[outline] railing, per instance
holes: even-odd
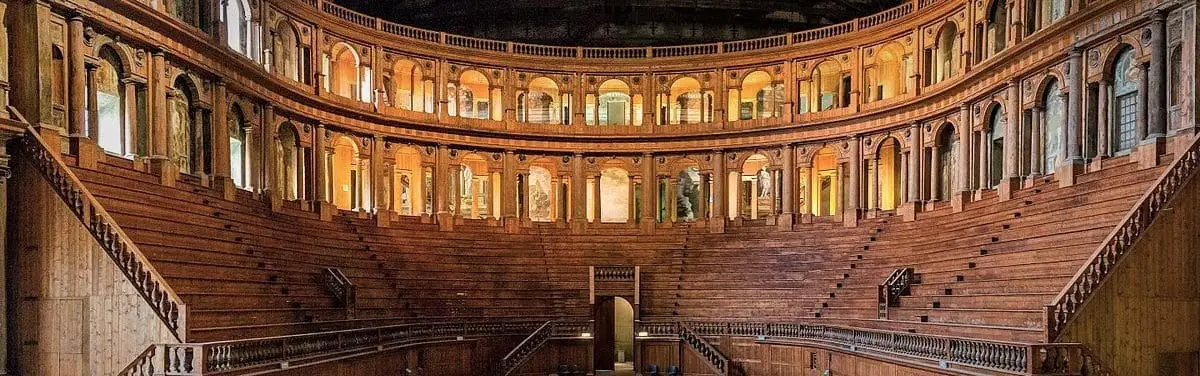
[[[294,367],[306,362],[318,362],[324,359],[350,356],[426,342],[449,341],[496,336],[523,335],[537,328],[543,322],[511,322],[507,323],[436,323],[401,325],[274,337],[205,343],[170,344],[156,346],[153,361],[164,375],[188,376],[251,370],[256,369],[275,369],[283,365]]]
[[[913,268],[901,268],[895,270],[878,288],[879,318],[884,319],[888,318],[887,307],[899,307],[900,297],[908,295],[910,292],[914,277]]]
[[[59,152],[51,150],[35,129],[29,127],[21,143],[26,159],[35,167],[83,224],[152,309],[177,340],[185,341],[186,306],[144,255],[73,173],[64,161],[60,160]]]
[[[897,6],[875,14],[816,29],[752,39],[718,43],[655,47],[613,48],[590,48],[540,45],[509,42],[450,34],[398,24],[357,12],[328,1],[308,0],[299,0],[300,4],[316,8],[337,18],[362,26],[406,38],[471,49],[499,52],[509,52],[523,55],[568,58],[605,59],[637,59],[653,57],[687,57],[761,50],[832,37],[883,24],[910,14],[917,8],[924,8],[937,0],[908,0]]]
[[[1031,346],[1031,374],[1038,375],[1087,376],[1111,376],[1115,374],[1084,345],[1075,343],[1057,344],[1037,344]]]
[[[326,269],[325,277],[326,276],[325,284],[327,289],[338,301],[343,307],[352,310],[356,308],[356,287],[344,273],[340,269],[330,267]]]
[[[678,328],[679,336],[680,340],[690,349],[697,353],[714,372],[719,376],[725,376],[729,375],[730,362],[729,358],[725,355],[716,347],[692,330],[689,326],[681,323]]]
[[[151,345],[134,359],[130,364],[116,374],[116,376],[151,376],[158,375],[154,362],[156,351],[156,345]]]
[[[925,359],[929,361],[952,363],[1010,374],[1025,374],[1031,368],[1029,364],[1031,345],[1019,343],[992,341],[857,328],[787,323],[729,322],[683,322],[678,324],[659,322],[639,322],[637,331],[646,333],[646,337],[668,338],[679,333],[670,331],[685,327],[695,336],[724,336],[753,337],[765,340],[793,340],[829,343],[843,348]]]
[[[554,321],[548,321],[541,326],[528,336],[502,359],[500,365],[500,375],[505,376],[509,375],[513,372],[548,341],[553,334],[554,325]]]
[[[636,267],[632,266],[596,266],[594,269],[594,279],[597,281],[633,281],[636,276]]]
[[[1168,205],[1194,176],[1200,163],[1200,142],[1195,141],[1169,166],[1165,172],[1102,243],[1064,288],[1046,308],[1047,325],[1047,342],[1053,342],[1081,308],[1102,284],[1157,217],[1160,211]]]

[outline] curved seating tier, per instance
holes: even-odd
[[[448,232],[414,217],[401,217],[384,228],[359,213],[342,211],[329,222],[310,212],[287,208],[277,211],[241,190],[234,201],[225,200],[217,190],[181,181],[174,188],[160,185],[157,176],[134,169],[129,162],[109,157],[97,170],[76,169],[77,174],[189,305],[189,342],[289,334],[404,322],[452,319],[589,319],[588,267],[595,265],[641,265],[641,314],[643,319],[812,322],[1013,341],[1039,341],[1045,324],[1041,310],[1161,172],[1161,168],[1140,170],[1125,158],[1110,159],[1102,170],[1084,174],[1075,186],[1060,188],[1053,178],[1040,178],[1003,203],[989,190],[954,214],[947,203],[933,203],[911,223],[885,212],[849,228],[820,218],[785,232],[762,226],[730,226],[726,233],[709,233],[706,228],[678,225],[644,234],[634,229],[587,231],[582,234],[538,226],[513,234],[481,221],[467,220]],[[911,266],[921,279],[884,320],[878,317],[877,287],[893,269]],[[357,286],[356,309],[345,310],[325,287],[325,269],[339,267]]]

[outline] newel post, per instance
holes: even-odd
[[[1045,337],[1045,342],[1049,343],[1053,341],[1056,334],[1056,308],[1053,304],[1049,304],[1044,307],[1044,314],[1046,326]]]

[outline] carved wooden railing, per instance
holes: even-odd
[[[879,318],[884,319],[888,318],[888,307],[899,307],[900,297],[909,295],[914,278],[913,268],[899,268],[894,271],[878,288]]]
[[[933,4],[935,0],[908,0],[895,7],[870,15],[815,29],[752,39],[727,42],[653,47],[622,48],[553,46],[502,41],[445,33],[398,24],[360,13],[332,3],[331,0],[298,0],[297,3],[311,7],[331,16],[370,29],[375,29],[391,35],[427,42],[474,50],[511,53],[523,55],[568,58],[636,59],[656,57],[676,57],[699,56],[771,49],[788,45],[814,42],[824,38],[836,37],[860,30],[878,26],[911,14],[917,9]]]
[[[690,349],[699,355],[704,362],[719,376],[728,376],[731,363],[728,357],[724,354],[716,347],[710,343],[686,324],[682,323],[678,326],[678,334],[681,341]]]
[[[1031,345],[1031,374],[1040,375],[1087,376],[1111,376],[1115,374],[1107,366],[1084,345],[1076,343],[1056,343],[1054,344],[1041,344]]]
[[[500,363],[500,375],[505,376],[509,375],[513,372],[548,341],[553,334],[554,321],[548,321],[541,326],[528,336],[502,359]]]
[[[344,273],[339,268],[327,267],[325,275],[325,285],[327,289],[338,301],[345,309],[353,311],[356,307],[356,287]]]
[[[171,332],[178,341],[184,341],[186,336],[186,307],[183,302],[143,254],[74,174],[60,157],[58,152],[51,149],[34,128],[30,127],[26,131],[21,143],[25,158],[46,180],[88,230],[107,254]]]
[[[633,266],[596,266],[594,269],[594,277],[596,281],[631,281],[635,280],[637,269]]]
[[[295,335],[204,343],[170,344],[155,346],[152,361],[154,369],[159,370],[155,375],[189,376],[269,370],[285,366],[294,367],[323,360],[371,353],[414,344],[443,341],[453,341],[476,338],[523,335],[539,327],[543,322],[521,321],[517,322],[455,323],[432,323],[399,325]]]
[[[1179,192],[1194,176],[1200,163],[1200,138],[1196,138],[1187,149],[1176,158],[1163,174],[1143,196],[1120,223],[1108,236],[1063,289],[1046,308],[1046,334],[1047,342],[1054,342],[1071,320],[1123,259],[1154,221],[1161,210],[1169,205]]]
[[[141,353],[127,366],[115,375],[118,376],[149,376],[160,375],[161,369],[155,368],[154,359],[156,352],[156,345],[151,345]]]

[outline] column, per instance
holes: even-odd
[[[593,190],[594,204],[593,213],[594,211],[594,223],[602,223],[601,217],[602,218],[601,212],[602,204],[600,184],[601,180],[601,174],[597,173],[593,178],[594,182],[592,189]]]
[[[712,164],[714,178],[713,191],[713,201],[712,208],[714,221],[724,224],[725,219],[729,217],[726,205],[728,201],[727,186],[727,177],[725,153],[719,150],[714,152],[712,159]]]
[[[85,70],[84,57],[88,48],[85,44],[83,18],[77,14],[68,19],[68,83],[68,108],[67,129],[68,135],[78,137],[86,137],[85,133],[86,113],[86,84],[87,74]]]
[[[150,156],[157,159],[166,159],[168,155],[167,115],[167,104],[166,85],[163,81],[165,73],[165,64],[163,51],[155,48],[152,52],[152,62],[150,98],[152,119],[151,130]]]
[[[908,201],[914,203],[921,201],[921,188],[922,183],[921,176],[921,160],[923,156],[922,134],[922,130],[919,122],[914,121],[909,123],[910,138],[908,168],[908,177],[907,181],[908,189]]]
[[[991,188],[991,165],[990,161],[991,157],[991,138],[994,131],[988,132],[981,131],[978,133],[979,137],[977,149],[977,157],[979,169],[978,174],[978,179],[975,183],[975,188],[982,189]],[[1009,142],[1005,139],[1005,143]]]
[[[86,109],[87,115],[87,137],[94,143],[99,141],[99,129],[97,95],[97,90],[95,76],[98,66],[94,64],[85,64],[85,74],[87,85],[86,91],[87,103],[90,104]],[[70,90],[74,91],[74,87]]]
[[[1108,122],[1111,117],[1109,111],[1109,96],[1111,84],[1108,77],[1100,79],[1097,100],[1097,135],[1098,139],[1097,144],[1097,153],[1099,157],[1105,157],[1109,156],[1109,151],[1110,143],[1108,139],[1110,133]]]
[[[277,153],[278,135],[276,126],[274,106],[269,103],[264,107],[264,112],[262,128],[262,136],[258,146],[262,152],[260,153],[261,159],[258,164],[262,175],[257,178],[260,180],[260,188],[269,191],[272,197],[278,197],[282,199],[284,190],[282,182],[280,178],[281,173],[277,170],[279,166]]]
[[[586,178],[584,175],[584,158],[582,153],[577,152],[573,154],[571,162],[572,171],[571,180],[571,218],[572,222],[584,223],[587,219]]]
[[[134,80],[127,78],[121,78],[121,90],[123,90],[125,96],[125,100],[122,104],[122,112],[125,116],[126,129],[122,137],[122,144],[124,148],[124,155],[129,156],[138,155],[138,148],[137,132],[139,121],[137,107],[137,84]]]
[[[313,189],[315,201],[328,203],[330,200],[327,181],[328,177],[326,159],[327,146],[326,135],[327,131],[324,124],[318,123],[315,128],[315,133],[313,149],[312,153],[314,166]]]
[[[449,181],[448,177],[449,171],[449,148],[445,145],[438,145],[435,163],[433,184],[434,196],[434,210],[435,214],[441,217],[449,214]]]
[[[22,129],[5,127],[0,129],[0,213],[7,213],[7,201],[8,197],[7,181],[12,175],[9,163],[10,154],[6,146],[11,139],[21,134]],[[7,228],[8,220],[0,220],[0,250],[6,250]],[[9,370],[8,351],[0,351],[0,375],[7,375]],[[0,320],[0,338],[8,338],[8,328],[10,317],[6,314]],[[7,267],[2,267],[0,271],[0,291],[8,291]],[[7,294],[0,296],[0,312],[7,312],[8,303]],[[0,252],[0,265],[8,266],[6,252]],[[0,16],[3,15],[4,6],[0,4]],[[19,191],[15,196],[20,196]]]
[[[1067,107],[1066,138],[1067,152],[1064,156],[1065,164],[1075,164],[1081,162],[1081,141],[1080,132],[1082,110],[1083,74],[1082,49],[1073,46],[1068,55],[1068,82],[1069,94],[1067,100]]]
[[[957,130],[959,138],[959,155],[953,156],[957,161],[954,172],[955,178],[955,183],[951,188],[952,193],[964,192],[969,190],[970,172],[969,174],[971,141],[970,137],[973,127],[973,118],[970,107],[967,103],[963,103],[960,107],[960,125]]]
[[[516,185],[517,181],[516,170],[515,170],[517,162],[515,154],[512,150],[505,150],[503,169],[501,176],[501,189],[502,195],[501,200],[501,214],[502,218],[509,220],[517,218],[517,209],[516,202],[517,192]]]
[[[642,187],[641,198],[642,202],[641,209],[641,220],[643,224],[654,223],[656,220],[656,212],[658,208],[656,197],[658,196],[657,177],[655,169],[655,161],[653,155],[647,152],[642,155],[643,164],[642,179]],[[630,201],[631,205],[636,201]],[[630,184],[631,188],[634,185]]]
[[[1031,131],[1030,154],[1030,176],[1037,176],[1042,174],[1042,163],[1045,158],[1043,155],[1044,145],[1043,115],[1045,110],[1041,104],[1033,106],[1031,117],[1032,122],[1030,127]],[[1045,166],[1051,168],[1054,166]]]
[[[388,205],[385,205],[385,200],[388,196],[386,181],[391,179],[386,179],[384,164],[384,141],[383,137],[379,135],[375,135],[372,141],[372,145],[370,161],[370,165],[371,191],[373,195],[372,202],[377,214],[387,209]],[[274,149],[273,147],[268,149]]]
[[[1021,102],[1020,81],[1014,78],[1010,80],[1007,94],[1008,100],[1005,106],[1007,113],[1007,125],[1005,123],[1003,147],[1003,164],[1001,178],[1006,181],[1001,184],[1007,183],[1007,180],[1015,178],[1020,175],[1019,152],[1022,136]]]
[[[788,223],[791,223],[795,210],[795,197],[796,192],[795,173],[796,168],[795,163],[795,145],[787,145],[783,147],[782,175],[781,184],[782,217],[786,219]]]
[[[928,199],[931,201],[945,200],[949,197],[942,197],[942,186],[943,182],[940,153],[940,147],[935,140],[931,152],[930,172],[927,174],[929,181],[929,186]]]
[[[215,81],[214,90],[214,107],[212,131],[213,137],[219,143],[215,143],[213,152],[215,161],[214,168],[214,176],[218,178],[230,178],[231,172],[230,159],[229,155],[230,151],[228,143],[229,137],[228,133],[229,129],[228,121],[227,86],[224,80],[219,79]]]
[[[860,136],[856,135],[849,140],[849,172],[848,190],[846,197],[844,212],[851,216],[856,216],[860,206],[859,197],[860,197],[862,156],[861,151],[861,140]]]
[[[882,209],[881,201],[882,195],[881,196],[880,167],[880,158],[876,155],[870,159],[871,167],[871,185],[872,195],[869,201],[868,207],[869,209],[880,210]]]
[[[1167,93],[1169,86],[1166,81],[1166,67],[1167,63],[1165,17],[1165,12],[1155,10],[1149,27],[1151,31],[1150,46],[1151,55],[1148,72],[1148,85],[1149,90],[1147,94],[1148,104],[1147,118],[1148,122],[1146,138],[1152,138],[1165,136],[1167,128]]]

